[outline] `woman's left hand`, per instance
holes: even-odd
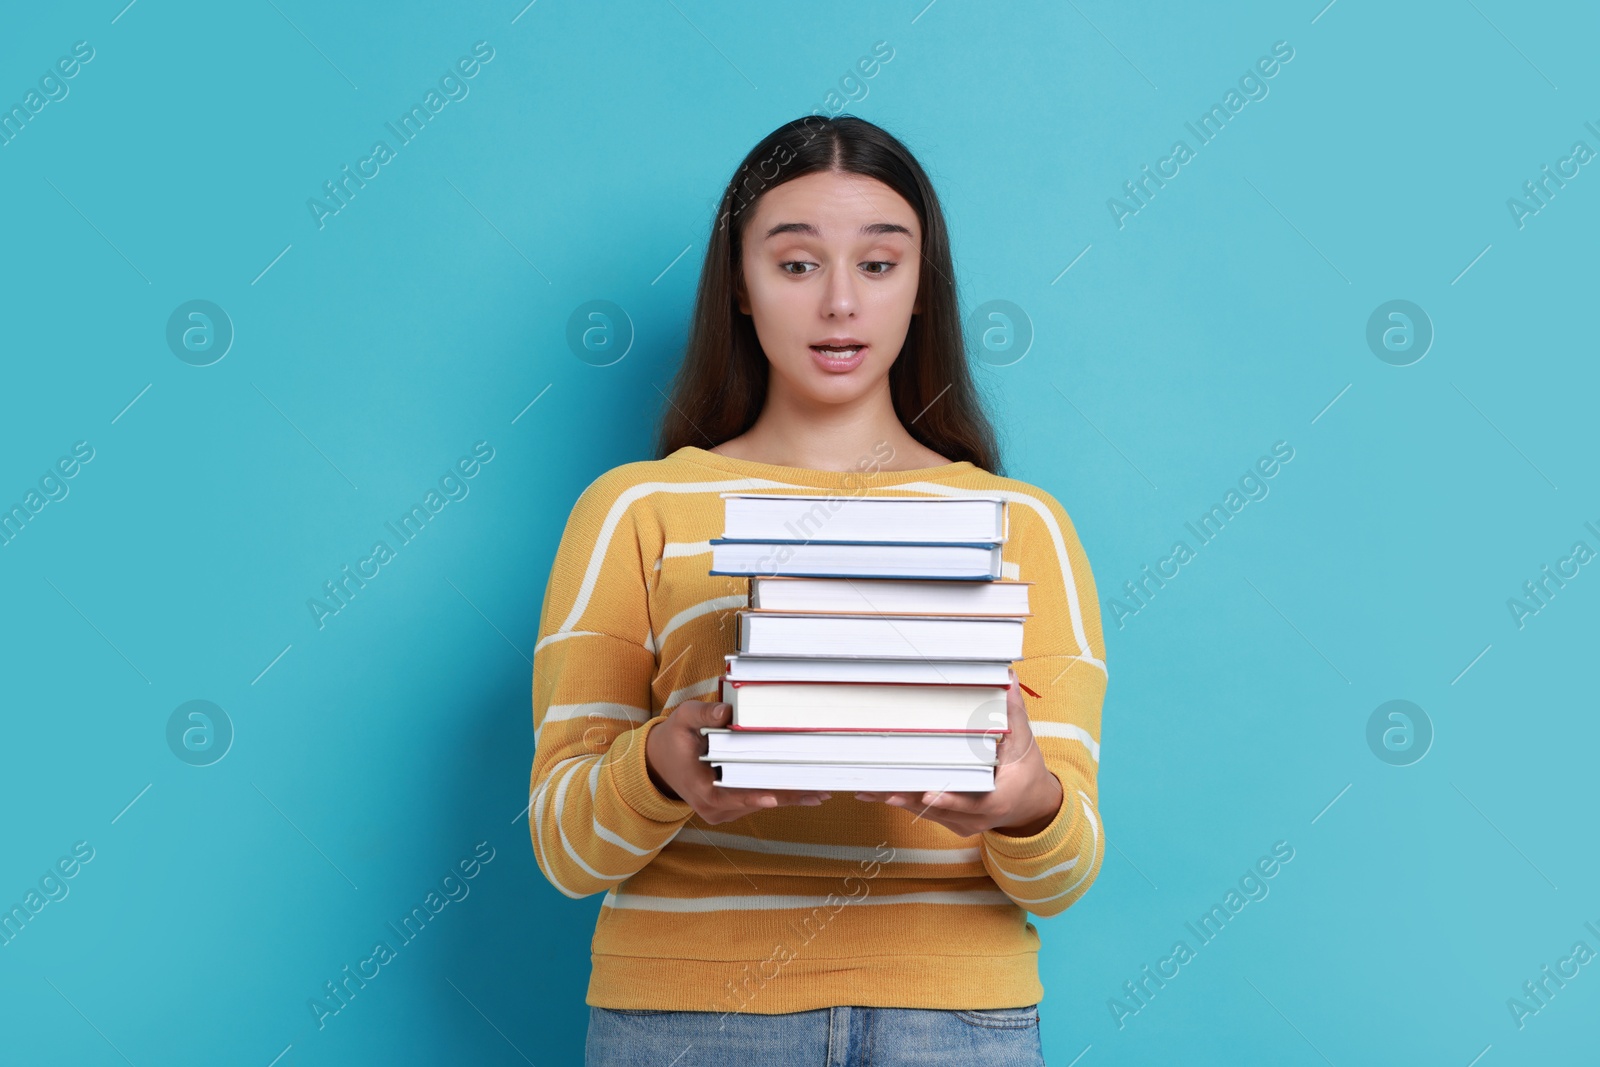
[[[1007,704],[1008,732],[998,743],[994,790],[988,792],[856,793],[857,800],[885,802],[917,813],[918,818],[928,818],[963,836],[972,836],[989,829],[1011,836],[1024,837],[1035,835],[1051,824],[1065,796],[1060,782],[1045,764],[1031,732],[1019,679],[1013,668]]]

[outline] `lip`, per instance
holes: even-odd
[[[861,365],[867,352],[867,347],[864,343],[850,339],[822,341],[818,344],[840,347],[860,345],[856,354],[848,359],[834,359],[823,354],[815,347],[811,347],[815,364],[826,373],[841,374],[852,371]]]

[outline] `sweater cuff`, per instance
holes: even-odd
[[[1017,860],[1032,860],[1058,852],[1077,831],[1081,817],[1078,796],[1062,782],[1062,798],[1060,806],[1050,823],[1036,834],[1025,837],[1014,837],[991,830],[982,831],[981,837],[986,847],[994,854]]]
[[[684,823],[694,812],[692,805],[680,799],[674,800],[664,795],[649,777],[646,752],[649,732],[666,721],[666,716],[657,716],[648,720],[632,732],[632,742],[624,753],[612,763],[610,779],[621,800],[633,811],[644,819],[665,824]]]

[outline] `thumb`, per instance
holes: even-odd
[[[718,702],[703,702],[696,717],[695,725],[714,726],[721,726],[726,725],[731,709],[729,704]]]

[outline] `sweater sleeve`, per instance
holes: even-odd
[[[992,830],[981,833],[981,860],[998,887],[1024,910],[1044,918],[1060,913],[1083,896],[1098,873],[1105,852],[1105,835],[1096,800],[1101,711],[1108,678],[1096,591],[1088,563],[1067,513],[1049,494],[1036,490],[1036,495],[1011,497],[1015,534],[1025,538],[1020,559],[1022,580],[1032,580],[1030,608],[1035,614],[1025,622],[1025,657],[1013,665],[1020,680],[1040,697],[1024,696],[1030,727],[1047,767],[1062,784],[1062,803],[1051,823],[1034,835],[1015,838]]]
[[[528,817],[535,858],[544,876],[565,896],[578,898],[607,890],[644,867],[683,827],[694,810],[687,802],[666,797],[649,778],[645,756],[648,731],[666,720],[653,713],[652,682],[657,668],[643,555],[629,503],[627,479],[613,471],[601,476],[582,492],[570,515],[555,556],[544,597],[533,665],[533,715],[535,742]]]

